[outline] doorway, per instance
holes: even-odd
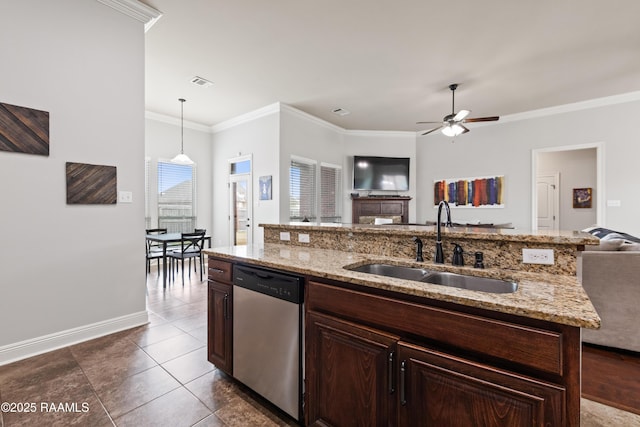
[[[605,225],[605,216],[604,153],[604,143],[585,144],[532,150],[532,212],[531,216],[532,230],[552,229],[579,230],[595,224]],[[593,187],[594,203],[590,209],[576,209],[572,203],[572,189],[581,187]],[[556,171],[560,171],[557,183],[549,182],[538,185],[543,176],[555,175]],[[557,221],[556,228],[550,228],[548,217],[554,213],[556,205],[558,209],[555,214]],[[553,195],[552,188],[544,188],[545,185],[555,185],[559,189],[557,198],[549,199]],[[587,168],[582,166],[577,168],[574,164],[580,160],[587,163]],[[576,181],[576,175],[581,177]],[[562,175],[562,182],[559,180]]]
[[[229,234],[230,245],[234,246],[239,245],[251,245],[253,240],[252,209],[252,178],[251,155],[235,158],[229,160],[230,167],[229,184]]]

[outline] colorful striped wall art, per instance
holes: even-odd
[[[503,194],[504,188],[504,176],[492,176],[490,177],[460,178],[436,180],[434,183],[434,205],[438,205],[443,200],[447,201],[451,207],[488,208],[504,208],[504,202]]]

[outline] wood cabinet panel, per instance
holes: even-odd
[[[401,216],[401,223],[408,223],[409,219],[408,208],[410,197],[359,197],[352,199],[352,223],[360,223],[360,216]]]
[[[399,426],[428,426],[451,427],[479,425],[489,427],[529,427],[558,426],[567,425],[563,419],[565,391],[562,387],[511,373],[489,366],[475,363],[436,351],[400,342],[398,346],[400,369],[400,387]]]
[[[407,332],[462,349],[472,351],[534,368],[541,371],[559,375],[563,374],[563,357],[562,336],[559,332],[544,330],[512,323],[395,299],[311,281],[307,290],[309,298],[308,309],[336,314],[341,317],[355,319],[380,327]]]
[[[208,275],[210,279],[220,282],[227,283],[232,283],[232,263],[213,258],[209,258],[208,263]]]
[[[208,356],[208,360],[221,370],[231,375],[232,373],[232,357],[233,331],[232,326],[233,312],[232,295],[233,289],[232,285],[216,282],[209,279],[208,288],[208,320],[207,324],[208,332],[207,342]]]
[[[318,426],[395,426],[396,400],[396,388],[395,362],[397,336],[316,313],[309,312],[307,316],[307,347],[306,360],[307,402],[306,407],[307,425]]]

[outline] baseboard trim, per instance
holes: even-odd
[[[117,332],[146,324],[149,322],[147,310],[139,312],[67,330],[7,345],[0,348],[0,366],[30,357],[103,336]]]

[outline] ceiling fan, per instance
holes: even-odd
[[[499,120],[499,116],[484,117],[476,118],[466,118],[470,114],[470,110],[461,110],[457,113],[455,113],[455,91],[459,84],[450,84],[449,88],[452,92],[452,113],[445,116],[441,122],[429,121],[425,121],[417,122],[417,124],[431,124],[438,123],[441,125],[422,133],[423,136],[436,131],[441,130],[444,135],[454,137],[470,131],[462,124],[476,122],[495,121]]]

